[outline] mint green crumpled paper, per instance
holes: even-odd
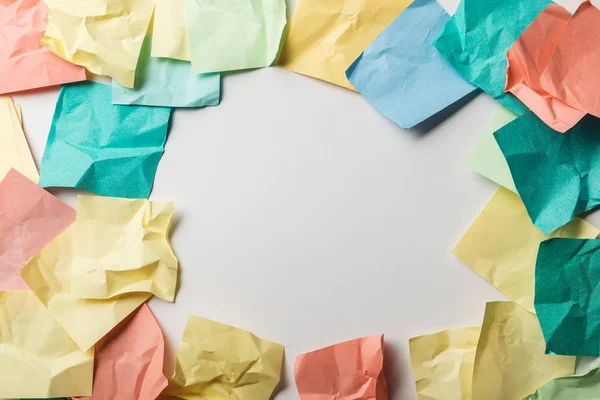
[[[584,375],[578,376],[571,376],[559,378],[553,380],[540,387],[537,391],[524,399],[522,400],[590,400],[600,398],[600,369],[594,369]]]

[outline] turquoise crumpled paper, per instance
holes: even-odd
[[[590,400],[600,398],[600,369],[595,368],[584,375],[563,377],[552,380],[542,386],[533,394],[522,400]]]
[[[506,82],[507,52],[522,33],[533,21],[552,1],[548,0],[462,0],[456,12],[445,26],[439,36],[434,40],[433,44],[464,78],[487,92],[512,111],[520,115],[526,111],[526,106],[511,94],[504,91]]]
[[[62,86],[58,99],[40,170],[40,187],[68,187],[77,188],[105,196],[132,198],[149,198],[158,164],[162,156],[167,135],[171,109],[159,107],[121,106],[111,104],[111,86],[94,82],[85,82]]]

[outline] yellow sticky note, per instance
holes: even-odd
[[[170,58],[187,61],[190,61],[189,42],[185,23],[184,4],[184,0],[156,0],[152,40],[151,57],[157,57]]]
[[[82,350],[88,350],[93,346],[115,326],[148,299],[150,295],[146,293],[129,294],[108,300],[92,300],[80,299],[71,294],[71,269],[73,261],[73,225],[49,244],[22,269],[21,275],[31,289]]]
[[[356,90],[347,79],[345,72],[361,53],[384,29],[401,12],[410,4],[413,0],[368,0],[358,1],[336,0],[300,0],[290,23],[287,39],[279,62],[280,66],[291,71],[326,81],[352,90]]]
[[[43,398],[92,395],[94,355],[93,349],[83,353],[33,293],[29,291],[0,292],[0,398]]]
[[[274,389],[279,383],[284,349],[282,345],[259,338],[247,331],[192,315],[188,319],[181,345],[177,353],[174,375],[165,393],[186,400],[211,399],[236,399],[269,400]]]
[[[177,280],[178,262],[171,248],[168,236],[174,208],[172,203],[150,201],[143,199],[130,199],[95,196],[79,196],[77,204],[77,218],[75,223],[74,260],[72,268],[71,293],[80,298],[93,299],[106,299],[128,293],[151,293],[167,301],[174,301]]]
[[[582,219],[576,218],[563,227],[547,236],[534,226],[520,197],[508,189],[501,187],[496,193],[458,243],[453,252],[461,261],[512,300],[531,312],[535,312],[533,303],[535,280],[534,271],[539,244],[543,241],[554,237],[577,238],[596,238],[600,231]]]
[[[75,64],[83,66],[95,74],[112,76],[121,86],[129,88],[134,86],[135,71],[144,38],[149,26],[154,8],[154,0],[99,0],[80,2],[61,0],[45,0],[49,9],[48,23],[45,34],[41,41],[43,45],[62,58]]]
[[[9,97],[2,97],[0,100],[0,181],[12,167],[31,180],[37,183],[39,180],[39,174],[26,139],[22,126],[21,108]]]
[[[545,355],[545,341],[536,316],[513,302],[492,302],[487,304],[482,328],[476,352],[473,377],[472,398],[476,400],[482,399],[489,400],[521,400],[542,385],[553,379],[574,374],[575,357]]]
[[[410,339],[409,343],[411,364],[419,400],[471,400],[471,389],[476,348],[481,330],[479,327],[446,330],[435,334],[424,335]]]

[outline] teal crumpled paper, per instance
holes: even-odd
[[[575,217],[600,205],[600,119],[590,116],[585,117],[575,127],[563,134],[557,132],[550,128],[533,113],[528,112],[500,129],[494,134],[497,142],[509,166],[517,190],[523,201],[534,224],[544,233],[548,234],[567,223]]]
[[[600,398],[600,369],[593,369],[584,375],[563,377],[552,380],[542,386],[533,394],[523,400],[590,400]]]
[[[62,86],[59,94],[51,127],[41,165],[39,185],[43,187],[68,187],[77,188],[105,196],[133,198],[149,198],[158,164],[162,156],[167,135],[171,109],[159,107],[121,106],[111,104],[111,86],[94,82],[84,82]]]
[[[511,94],[504,91],[506,82],[507,52],[522,33],[533,21],[552,1],[548,0],[462,0],[455,14],[446,24],[438,37],[434,40],[433,44],[464,78],[487,92],[512,111],[520,115],[526,111],[524,104]]]
[[[546,343],[546,352],[562,355],[600,357],[600,290],[600,240],[555,238],[540,243],[535,269],[535,290],[534,305]]]
[[[192,107],[215,106],[220,103],[220,74],[216,73],[210,74],[196,74],[192,72],[191,63],[167,58],[151,58],[152,37],[146,37],[143,43],[136,70],[134,89],[121,87],[114,79],[112,86],[112,104],[182,107]]]

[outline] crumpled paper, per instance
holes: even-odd
[[[411,364],[419,400],[471,400],[471,390],[475,353],[481,329],[478,327],[445,330],[435,334],[424,335],[410,339],[409,343]]]
[[[591,116],[585,116],[574,128],[563,134],[558,133],[548,126],[533,113],[529,112],[499,130],[494,135],[510,168],[515,185],[523,201],[534,224],[543,232],[547,234],[566,224],[576,216],[600,206],[600,187],[595,182],[600,172],[600,120]]]
[[[4,177],[12,167],[34,182],[38,182],[39,178],[39,174],[22,127],[21,107],[9,97],[0,97],[0,180]]]
[[[412,1],[408,0],[369,0],[357,1],[335,0],[299,0],[291,20],[287,37],[279,62],[280,66],[291,71],[335,84],[352,90],[356,90],[346,77],[345,72],[361,53]]]
[[[185,22],[184,0],[155,0],[156,2],[153,27],[151,53],[151,57],[158,57],[169,58],[186,61],[190,61],[189,44]]]
[[[588,400],[597,398],[600,391],[600,369],[595,369],[582,376],[573,376],[558,378],[547,383],[542,386],[533,394],[527,397],[523,400]]]
[[[535,273],[535,307],[546,342],[546,351],[550,353],[579,356],[600,356],[600,333],[597,312],[600,305],[600,296],[597,289],[600,282],[600,240],[564,239],[554,239],[543,242],[539,248]]]
[[[111,105],[111,86],[94,82],[65,85],[60,91],[40,170],[40,187],[74,187],[105,196],[133,198],[148,198],[151,191],[156,171],[164,150],[171,110],[169,108]]]
[[[427,119],[477,89],[455,72],[453,68],[430,43],[450,18],[436,0],[416,0],[397,17],[363,52],[346,71],[347,78],[362,95],[376,108],[400,127],[408,129]]]
[[[28,291],[0,291],[0,397],[5,398],[37,397],[44,398],[78,395],[91,395],[92,389],[94,350],[83,352],[39,301],[33,293]]]
[[[551,379],[574,374],[575,357],[556,356],[544,354],[544,339],[536,317],[514,302],[491,302],[486,305],[484,320],[476,352],[473,377],[472,398],[476,400],[482,399],[489,400],[520,400]]]
[[[125,87],[133,88],[136,65],[144,37],[148,29],[154,8],[154,0],[96,0],[90,1],[44,0],[49,7],[49,21],[40,43],[59,56],[75,64],[83,66],[95,74],[111,76]]]
[[[453,252],[461,261],[505,295],[534,314],[535,265],[539,244],[546,239],[556,237],[579,238],[595,238],[600,232],[599,230],[584,220],[577,218],[547,236],[533,225],[519,196],[504,188],[500,188],[458,243]]]
[[[186,25],[189,41],[191,62],[194,73],[208,73],[266,67],[270,66],[276,59],[287,20],[285,0],[184,0]]]
[[[73,400],[155,400],[167,385],[167,379],[163,374],[164,352],[164,339],[160,328],[148,306],[144,304],[122,330],[96,352],[94,374],[93,395],[88,397],[78,397]]]
[[[379,335],[351,340],[297,356],[294,367],[294,373],[297,389],[301,400],[332,400],[339,399],[368,400],[387,400],[387,385],[383,371],[383,350],[384,340],[383,335]]]
[[[151,293],[167,301],[174,301],[177,281],[178,262],[172,250],[168,237],[174,210],[173,203],[151,201],[142,199],[134,200],[93,196],[79,196],[77,203],[77,219],[74,225],[74,257],[72,267],[71,292],[75,297],[87,299],[106,299],[129,293]]]
[[[196,316],[190,315],[183,336],[182,342],[176,356],[175,372],[164,395],[167,395],[186,400],[211,399],[269,400],[280,379],[284,348],[282,345],[259,338],[247,331]]]
[[[522,33],[545,8],[550,4],[552,0],[485,0],[462,0],[456,12],[433,43],[438,50],[463,77],[488,93],[512,111],[520,115],[526,111],[526,107],[513,95],[504,91],[506,80],[506,53]]]
[[[550,4],[533,22],[513,45],[507,54],[508,65],[506,91],[509,91],[518,98],[541,119],[552,128],[560,132],[565,132],[570,129],[587,114],[582,111],[571,107],[542,88],[540,80],[542,72],[548,65],[553,53],[568,25],[572,15],[562,6],[555,4]]]
[[[165,58],[151,58],[150,53],[152,42],[152,37],[146,37],[140,55],[136,72],[135,85],[134,89],[124,88],[114,80],[112,86],[112,104],[181,107],[192,107],[215,106],[220,103],[220,74],[193,74],[190,62],[174,60]]]
[[[88,350],[151,296],[146,293],[138,293],[125,295],[107,300],[93,300],[79,299],[72,295],[70,290],[71,276],[71,269],[73,261],[73,239],[74,227],[73,225],[40,251],[21,271],[21,275],[27,284],[38,297],[51,314],[62,326],[82,350]]]
[[[12,168],[0,183],[0,290],[30,290],[19,274],[22,268],[45,246],[75,221],[75,211],[51,194],[44,190]]]

